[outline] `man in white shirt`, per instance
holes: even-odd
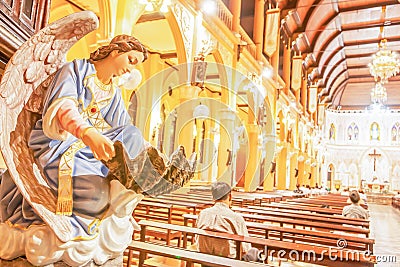
[[[200,213],[197,222],[197,227],[201,229],[236,234],[245,236],[249,236],[245,221],[241,215],[235,212],[230,209],[232,197],[231,192],[231,188],[226,182],[217,182],[212,184],[211,189],[213,198],[215,202],[214,206],[203,210]],[[204,237],[199,236],[197,242],[199,251],[221,256],[226,256],[230,258],[236,258],[236,249],[235,242],[231,241],[228,241],[216,238]],[[247,243],[242,243],[243,259],[247,261],[257,261],[259,257],[259,250],[251,247],[251,244]]]

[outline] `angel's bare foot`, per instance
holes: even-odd
[[[144,196],[136,193],[131,190],[125,188],[120,182],[116,180],[112,180],[110,183],[110,209],[111,213],[118,217],[130,216],[137,205],[143,198]]]

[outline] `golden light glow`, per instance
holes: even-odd
[[[379,50],[373,57],[372,63],[369,63],[368,66],[370,70],[371,75],[374,76],[375,80],[383,84],[387,83],[388,79],[396,75],[400,70],[400,62],[398,58],[396,53],[388,49],[387,48],[387,40],[383,39],[379,45]]]
[[[383,105],[387,100],[387,95],[386,88],[381,85],[383,84],[379,83],[376,83],[375,87],[371,89],[371,100],[372,104],[379,104]]]
[[[152,11],[158,10],[161,12],[165,13],[168,12],[168,5],[172,4],[170,0],[139,0],[139,3],[145,5],[145,11],[150,12],[154,12]]]

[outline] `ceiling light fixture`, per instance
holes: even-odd
[[[400,70],[400,61],[398,58],[396,53],[388,49],[387,48],[387,39],[382,39],[379,45],[379,51],[373,55],[373,59],[371,63],[368,64],[369,69],[372,76],[376,79],[374,80],[382,84],[388,83],[388,79],[396,75]]]
[[[382,84],[378,82],[378,83],[374,84],[376,85],[372,88],[371,93],[371,100],[372,104],[377,104],[384,105],[385,102],[386,104],[387,99],[387,95],[386,88],[382,86]]]

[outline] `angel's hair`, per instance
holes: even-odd
[[[147,49],[134,37],[129,35],[121,34],[123,35],[118,35],[114,37],[111,41],[109,45],[100,47],[95,51],[90,54],[90,62],[93,63],[94,61],[98,61],[103,59],[107,57],[113,50],[117,50],[121,52],[128,52],[134,50],[141,52],[142,52],[144,57],[143,62],[147,59]]]

